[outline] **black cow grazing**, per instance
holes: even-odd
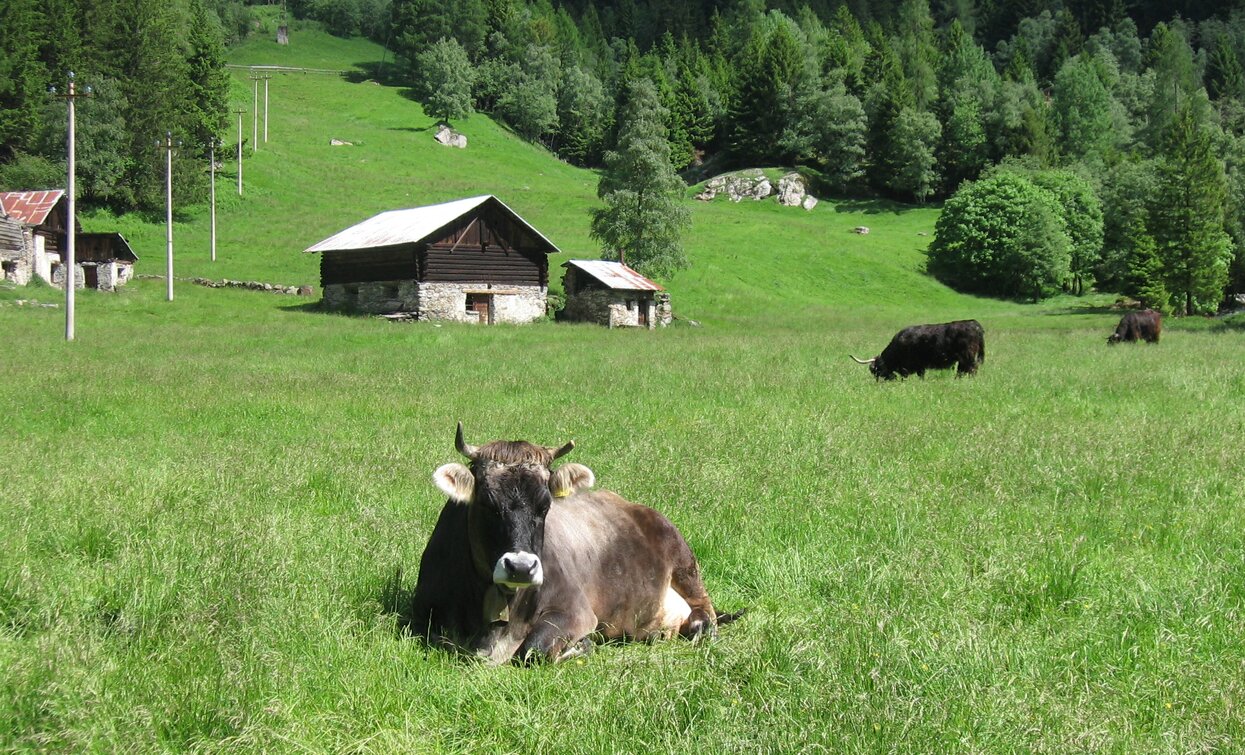
[[[1123,341],[1132,342],[1143,340],[1149,343],[1158,343],[1161,332],[1161,313],[1149,309],[1136,312],[1129,312],[1122,317],[1114,333],[1107,340],[1107,344],[1112,345]]]
[[[456,435],[456,449],[471,462],[469,467],[456,463],[442,465],[433,475],[434,483],[449,496],[423,554],[409,620],[413,633],[468,648],[498,664],[514,658],[558,661],[590,651],[593,632],[603,638],[651,639],[679,635],[691,638],[715,633],[718,620],[689,545],[673,524],[655,510],[629,502],[609,491],[589,491],[596,479],[585,465],[570,462],[552,470],[553,462],[573,449],[573,441],[557,449],[519,441],[494,441],[480,447],[465,444],[461,422]]]
[[[964,374],[975,374],[978,365],[984,361],[984,330],[976,320],[963,320],[946,323],[913,326],[905,328],[895,335],[880,355],[868,360],[852,357],[857,363],[869,365],[871,373],[878,379],[892,380],[896,377],[905,378],[913,373],[924,378],[926,370],[957,367],[957,377]]]

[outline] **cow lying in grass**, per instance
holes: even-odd
[[[468,648],[498,664],[515,658],[559,661],[591,650],[591,637],[651,639],[680,635],[691,638],[714,634],[720,617],[716,614],[700,576],[698,563],[680,532],[661,513],[606,491],[591,491],[595,476],[585,465],[570,463],[552,469],[553,462],[573,449],[573,441],[557,449],[519,441],[494,441],[479,447],[465,443],[460,422],[455,445],[470,465],[450,463],[435,470],[434,483],[449,496],[422,556],[409,619],[412,632]]]

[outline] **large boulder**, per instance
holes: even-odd
[[[780,178],[778,186],[778,201],[781,205],[794,207],[802,205],[806,194],[806,190],[803,178],[798,173],[788,173]]]
[[[459,148],[467,148],[467,139],[465,135],[455,131],[445,124],[440,124],[434,138],[440,143],[444,145]]]

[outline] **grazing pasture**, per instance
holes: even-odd
[[[668,283],[681,322],[657,333],[549,323],[520,327],[405,325],[320,313],[304,299],[179,283],[171,305],[160,281],[140,280],[117,294],[79,293],[77,342],[64,343],[62,310],[14,306],[15,299],[59,300],[53,289],[0,289],[0,459],[0,749],[77,751],[626,752],[1229,750],[1245,739],[1245,541],[1241,481],[1245,479],[1245,334],[1239,321],[1171,321],[1158,347],[1105,347],[1118,315],[1101,307],[1110,296],[1022,305],[960,297],[918,272],[937,210],[829,202],[811,212],[725,203],[695,204],[689,269]],[[436,466],[455,459],[454,426],[461,419],[474,443],[501,437],[577,446],[566,459],[590,466],[600,486],[661,509],[690,540],[717,608],[749,611],[712,641],[606,645],[581,663],[525,668],[476,665],[399,634],[396,624],[443,497],[429,480]],[[337,188],[375,183],[385,210],[407,183],[413,202],[494,191],[570,254],[591,254],[586,231],[596,177],[553,161],[476,115],[462,125],[473,146],[434,153],[429,134],[384,130],[429,125],[418,108],[385,86],[288,78],[288,115],[336,132],[354,123],[367,145],[338,165],[305,165],[319,148],[273,120],[276,139],[249,167],[259,189],[223,209],[222,261],[210,266],[203,214],[190,213],[181,229],[186,274],[315,283],[313,261],[297,250],[343,222],[329,207]],[[985,327],[988,358],[974,378],[945,373],[878,384],[847,355],[881,347],[900,326],[975,316]],[[448,175],[447,161],[492,157],[498,185],[458,186],[418,177]],[[162,228],[128,217],[142,273],[161,269]],[[407,149],[378,169],[391,140],[411,138]],[[373,211],[348,192],[359,218]]]

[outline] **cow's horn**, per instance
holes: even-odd
[[[552,454],[552,459],[556,460],[570,452],[575,447],[575,443],[572,439],[558,449],[548,448],[548,449]]]
[[[862,360],[854,356],[849,354],[852,359],[858,363],[863,365],[872,364],[876,359],[877,357],[866,360]]]
[[[465,443],[463,433],[463,427],[460,420],[457,425],[456,439],[455,442],[457,450],[464,456],[474,461],[476,457],[478,450],[476,446],[470,445]]]

